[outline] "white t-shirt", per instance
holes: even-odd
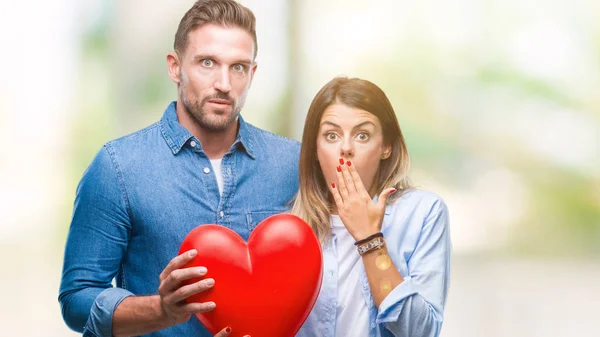
[[[222,174],[221,165],[222,158],[218,158],[220,159],[210,159],[211,164],[213,168],[214,173],[216,177],[219,191],[220,195],[222,195],[223,187],[223,178]]]
[[[363,264],[362,260],[354,244],[355,240],[349,233],[338,215],[332,215],[332,232],[336,238],[336,244],[338,267],[338,289],[337,300],[335,337],[362,337],[369,336],[369,317],[367,304],[361,291],[361,286],[359,276],[360,272],[360,268]]]

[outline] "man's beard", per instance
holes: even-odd
[[[181,100],[189,117],[197,123],[202,128],[210,132],[221,132],[226,130],[231,124],[235,122],[240,112],[241,108],[228,94],[222,92],[218,92],[214,95],[204,97],[200,102],[197,100],[190,102],[185,95],[182,88],[181,93],[180,91]],[[206,102],[212,99],[220,99],[229,101],[233,110],[229,115],[223,110],[217,110],[216,112],[221,115],[209,114],[205,109]]]

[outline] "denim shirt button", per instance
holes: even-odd
[[[206,174],[210,173],[210,169],[207,167],[206,166],[203,170],[204,173]]]
[[[196,147],[197,143],[195,141],[191,141],[190,144],[191,147]]]
[[[376,325],[373,321],[371,324],[371,328],[375,328]]]
[[[225,217],[224,216],[224,212],[223,211],[219,211],[221,212],[219,213],[221,218]]]

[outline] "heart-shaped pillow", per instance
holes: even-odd
[[[187,298],[187,302],[203,302],[212,301],[216,303],[216,307],[213,311],[195,314],[205,327],[214,334],[229,325],[232,329],[231,337],[240,337],[247,335],[254,337],[293,337],[301,327],[312,309],[320,291],[322,279],[322,253],[318,239],[308,224],[301,219],[291,214],[278,214],[269,217],[261,222],[251,234],[247,243],[235,232],[225,227],[213,224],[201,225],[190,232],[181,244],[180,254],[191,249],[197,249],[198,253],[194,259],[183,268],[203,266],[208,270],[206,277],[215,278],[215,284],[212,289]],[[201,278],[188,280],[190,284]]]

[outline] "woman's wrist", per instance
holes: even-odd
[[[359,245],[365,243],[378,237],[383,237],[383,234],[379,231],[377,232],[369,232],[369,234],[361,234],[360,236],[356,236],[355,239],[355,245]]]
[[[357,248],[359,255],[364,256],[365,254],[385,248],[385,240],[382,233],[378,231],[378,233],[372,235],[362,240],[356,242],[355,244]]]

